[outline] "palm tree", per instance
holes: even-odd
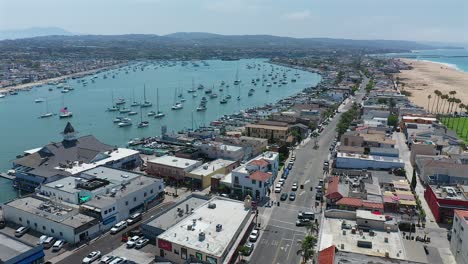
[[[441,112],[442,114],[446,112],[444,110],[445,104],[448,100],[449,98],[450,97],[446,94],[445,94],[441,96],[441,100],[442,99],[444,100],[441,107]]]
[[[455,114],[457,111],[456,112],[456,108],[461,102],[461,100],[457,98],[453,98],[452,109],[451,107],[452,115],[453,116],[449,121],[449,123],[451,119],[452,126],[454,126],[455,118],[456,120]]]
[[[435,105],[437,105],[435,111],[435,112],[434,111],[434,105],[433,103],[432,112],[434,113],[436,113],[437,115],[438,111],[438,105],[440,97],[442,93],[438,90],[435,90],[434,93],[437,97],[437,103],[436,101]]]
[[[451,98],[455,99],[455,97],[456,91],[453,90],[449,92],[449,94],[451,97]],[[452,109],[455,102],[456,104],[456,101],[454,100],[452,100],[452,104],[450,110],[451,113],[452,111]],[[448,122],[450,123],[450,118]]]
[[[430,104],[430,101],[432,97],[430,93],[427,97],[428,99],[428,103],[427,110],[430,114],[430,106],[429,108]]]
[[[298,241],[300,248],[297,252],[297,255],[301,255],[302,257],[302,263],[306,263],[311,259],[312,259],[315,254],[315,252],[314,248],[317,242],[317,238],[314,236],[308,235],[306,236],[305,236],[303,240]]]
[[[463,123],[461,135],[462,138],[466,138],[464,137],[465,125],[466,119],[468,119],[468,118],[464,117],[466,118],[463,118]],[[468,112],[468,105],[465,105],[465,112]]]
[[[462,109],[466,109],[464,108],[467,106],[462,103],[461,102],[458,106],[458,116],[461,117],[461,113]],[[461,118],[459,118],[457,123],[456,126],[456,131],[458,134],[458,129],[461,122],[462,121]]]

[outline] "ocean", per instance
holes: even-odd
[[[84,86],[80,79],[68,80],[66,84],[75,89],[65,94],[55,85],[48,85],[0,98],[0,119],[3,123],[0,130],[0,171],[5,171],[11,168],[11,161],[25,150],[39,147],[51,142],[61,140],[61,133],[69,120],[81,136],[92,134],[105,143],[118,146],[126,146],[127,142],[134,138],[161,135],[161,125],[166,125],[169,133],[192,127],[192,114],[194,127],[206,125],[225,114],[231,114],[244,109],[275,102],[282,98],[295,94],[308,87],[315,86],[320,80],[320,75],[270,64],[263,60],[246,59],[237,61],[208,60],[206,65],[199,61],[196,66],[191,63],[183,65],[179,61],[174,67],[162,66],[154,62],[139,62],[148,66],[141,70],[141,66],[111,70],[97,74],[94,82],[90,81],[93,76],[84,77],[88,84]],[[151,108],[143,108],[143,119],[149,121],[149,126],[145,128],[136,128],[140,120],[139,107],[131,108],[139,114],[131,117],[134,126],[121,128],[112,121],[117,116],[126,117],[126,114],[105,111],[112,105],[112,98],[124,98],[128,107],[133,100],[143,102],[144,87],[146,87],[146,99],[154,104]],[[251,79],[262,78],[262,68],[267,78],[272,69],[281,74],[286,73],[288,84],[280,86],[272,85],[268,94],[260,82],[255,86],[251,83]],[[0,202],[14,198],[16,194],[9,181],[0,177]],[[205,89],[215,87],[213,91],[220,96],[212,100],[201,90],[197,90],[197,98],[188,92],[194,82],[195,90],[199,84],[205,85]],[[161,119],[146,116],[148,111],[156,111],[156,92],[159,88],[159,108],[167,115]],[[175,100],[176,89],[184,95],[183,110],[170,110]],[[203,96],[208,97],[207,109],[204,113],[195,111]],[[74,113],[71,119],[59,119],[58,114],[63,107]],[[47,109],[57,115],[47,118],[39,118]],[[232,97],[227,104],[220,104],[221,97],[230,94]],[[241,84],[238,89],[233,85],[237,71]],[[254,96],[247,96],[250,88],[255,88]],[[219,91],[221,81],[226,83],[223,92]],[[294,77],[296,72],[300,74],[295,83],[290,81]],[[37,98],[43,98],[46,102],[34,103]],[[240,95],[241,101],[235,100]]]
[[[464,72],[468,72],[468,50],[464,49],[438,49],[434,50],[419,50],[408,53],[395,53],[385,54],[388,56],[395,57],[408,58],[439,63],[440,63]]]

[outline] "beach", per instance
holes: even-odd
[[[414,68],[410,70],[402,70],[401,73],[397,74],[401,83],[405,85],[400,85],[400,89],[411,92],[410,100],[417,105],[427,109],[428,103],[428,95],[432,95],[430,106],[431,108],[435,98],[434,90],[438,90],[442,92],[442,94],[447,94],[451,91],[455,91],[458,93],[454,96],[460,99],[464,104],[468,104],[468,90],[466,86],[468,82],[468,73],[460,71],[453,67],[439,63],[408,59],[400,59],[412,67]]]

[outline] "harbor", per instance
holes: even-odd
[[[212,121],[233,114],[241,115],[244,110],[265,106],[270,107],[280,99],[296,94],[306,88],[315,86],[320,80],[319,74],[294,69],[272,64],[259,58],[233,61],[211,60],[182,62],[170,61],[164,62],[144,61],[122,67],[85,76],[81,78],[70,78],[63,82],[46,85],[13,95],[8,94],[0,100],[0,119],[5,120],[16,120],[8,123],[8,129],[1,130],[0,135],[5,139],[0,159],[0,171],[6,171],[11,168],[10,160],[24,151],[59,138],[57,134],[69,120],[79,128],[78,134],[82,135],[93,134],[98,138],[117,146],[125,146],[130,139],[153,137],[161,134],[162,127],[166,127],[169,133],[176,133],[181,130],[194,129],[210,125]],[[130,126],[121,120],[131,120]],[[120,122],[114,122],[117,118],[121,118]]]

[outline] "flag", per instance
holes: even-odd
[[[68,108],[67,107],[63,107],[60,111],[62,113],[67,113],[68,112]]]

